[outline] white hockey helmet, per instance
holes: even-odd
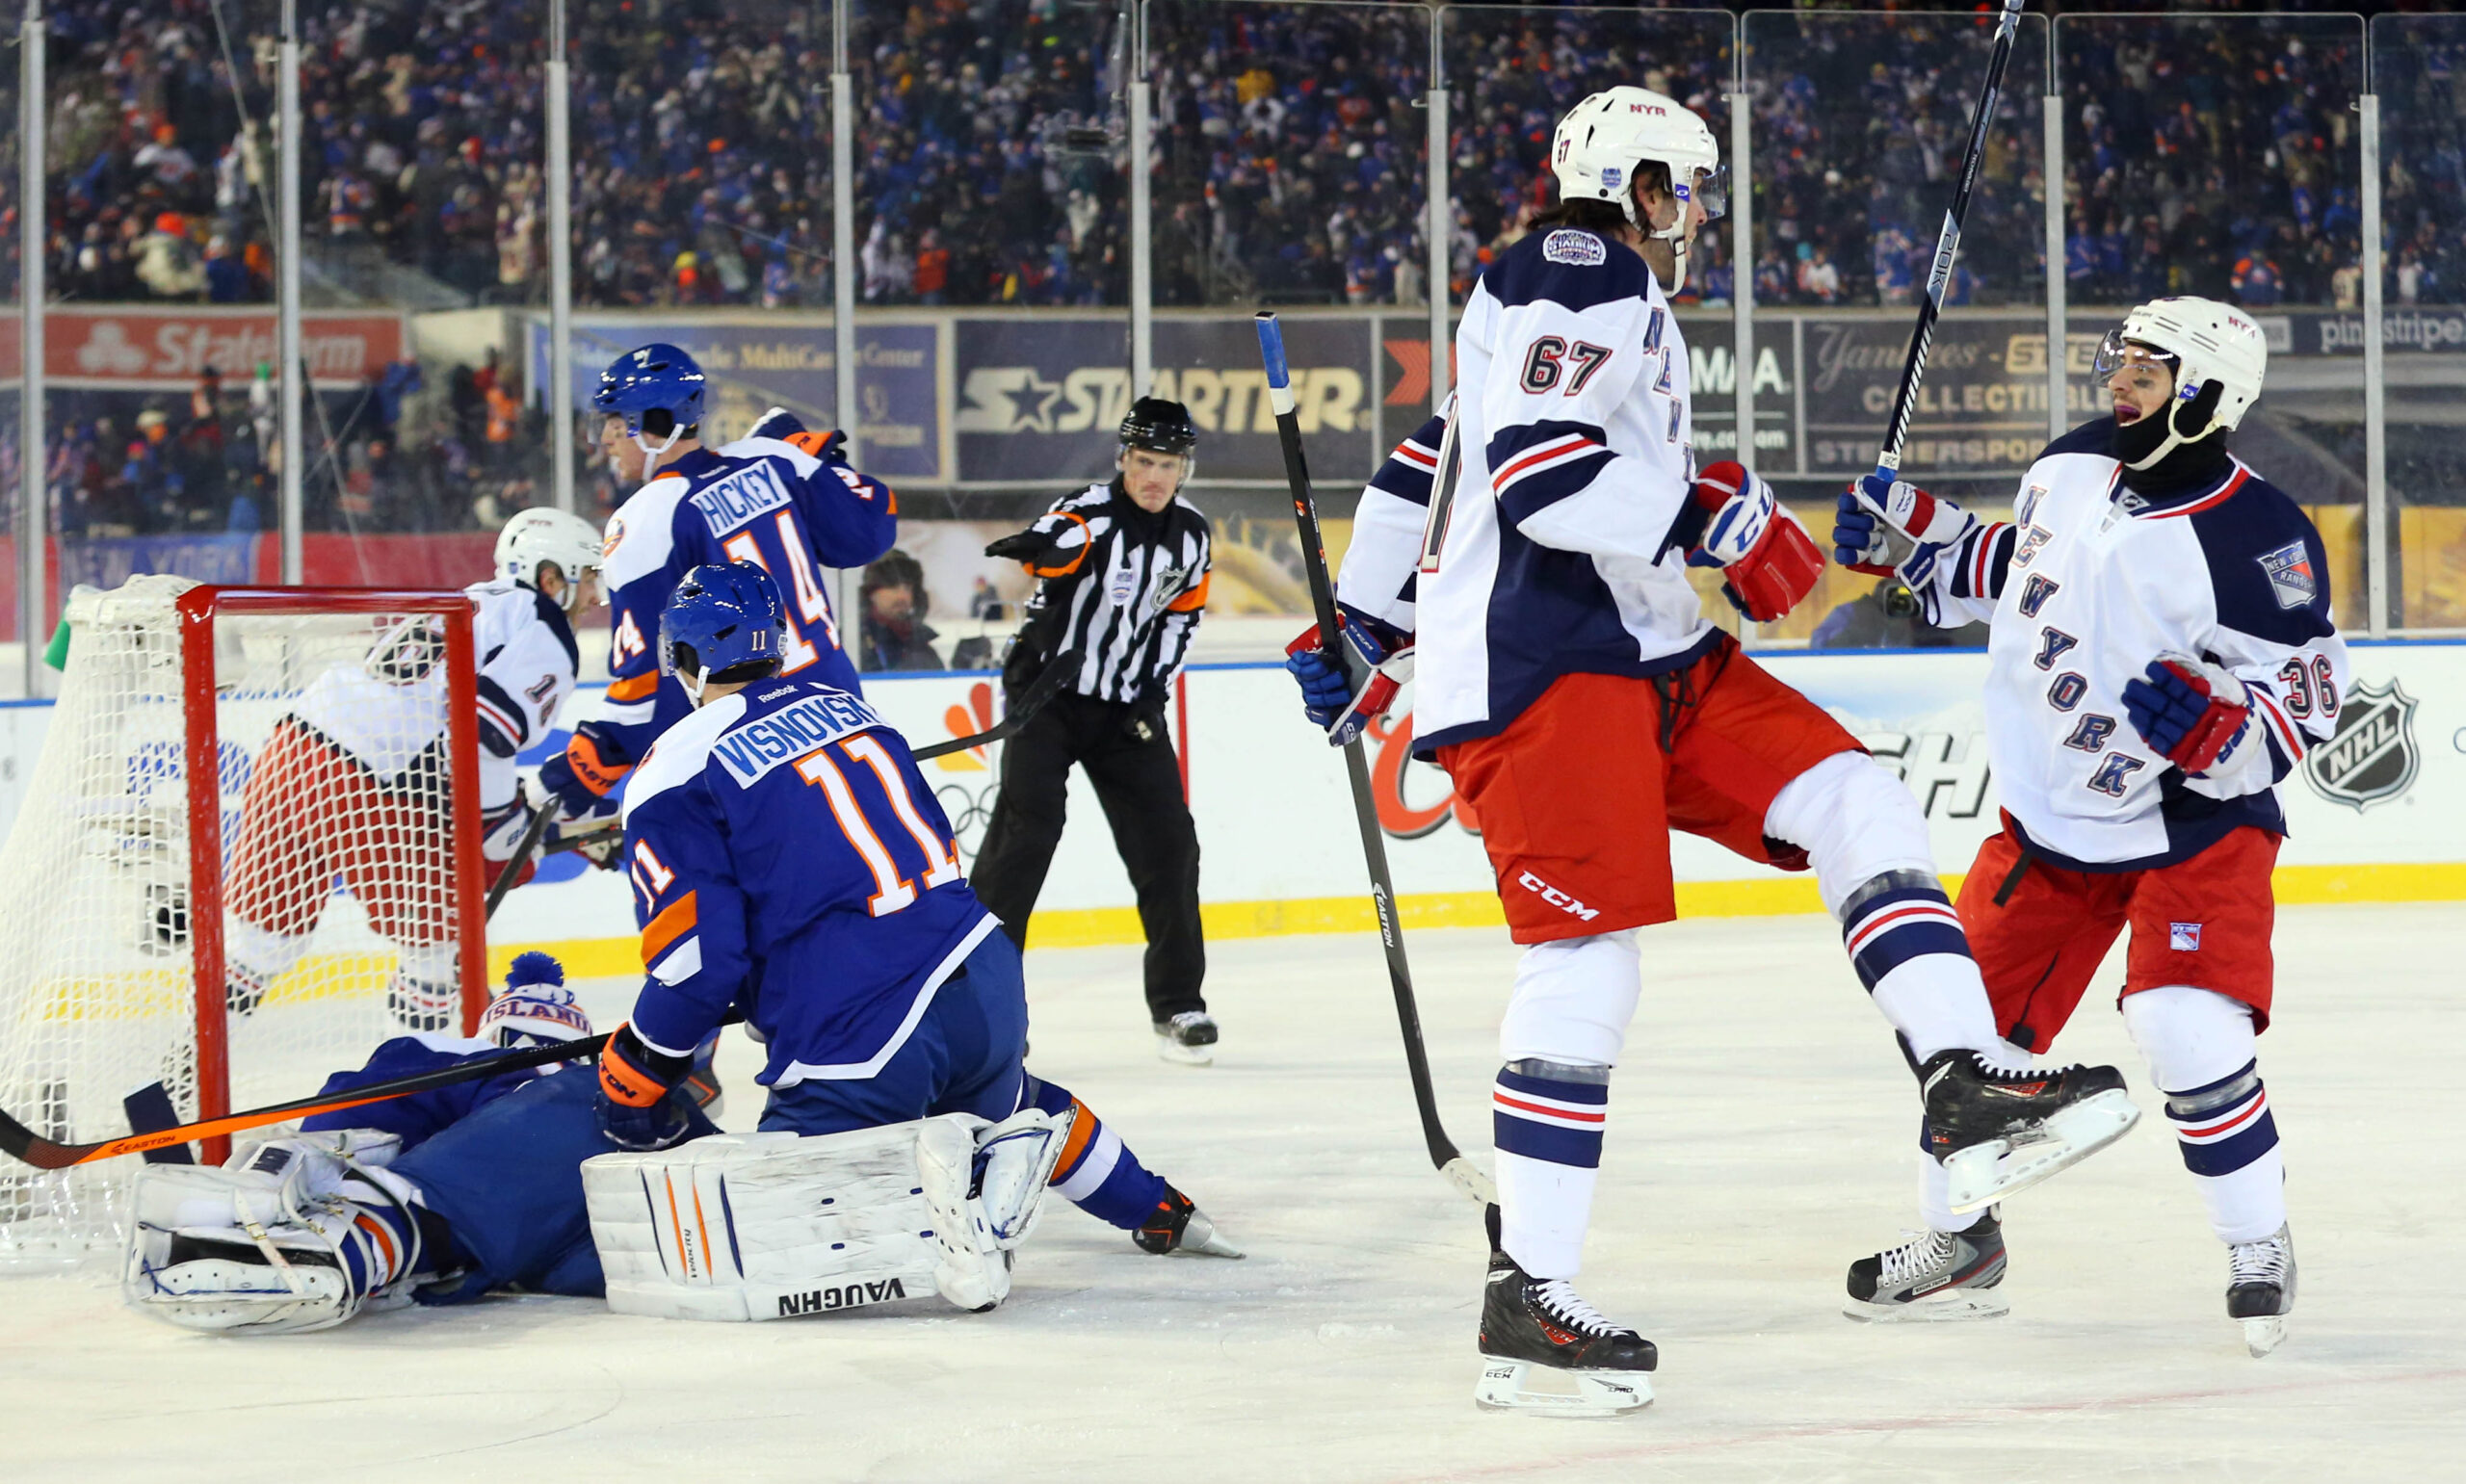
[[[2130,358],[2131,347],[2140,347],[2160,352],[2174,373],[2176,399],[2188,402],[2196,396],[2204,383],[2215,378],[2223,386],[2211,430],[2233,430],[2263,390],[2268,355],[2267,338],[2252,318],[2236,307],[2201,297],[2171,297],[2152,300],[2130,311],[2121,325],[2105,336],[2093,364],[2093,376],[2100,386]]]
[[[553,563],[567,585],[560,604],[570,612],[582,599],[585,574],[594,574],[604,565],[602,534],[578,515],[551,508],[531,508],[514,513],[501,531],[494,551],[496,572],[538,587],[540,567]]]
[[[1723,215],[1727,188],[1715,137],[1701,117],[1672,97],[1639,87],[1619,86],[1590,94],[1573,107],[1557,125],[1550,161],[1562,200],[1594,199],[1615,202],[1632,225],[1650,231],[1637,217],[1632,195],[1637,166],[1655,161],[1668,169],[1672,191],[1682,203],[1701,204],[1710,219]],[[1687,217],[1684,211],[1669,229],[1649,233],[1677,246],[1683,280]]]

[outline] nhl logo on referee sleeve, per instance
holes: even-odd
[[[2297,540],[2262,554],[2256,559],[2268,579],[2277,602],[2283,610],[2302,609],[2313,601],[2318,591],[2318,580],[2304,543]]]
[[[1552,231],[1544,241],[1542,254],[1547,262],[1576,266],[1598,266],[1607,261],[1606,247],[1601,238],[1590,232],[1568,228]]]
[[[2302,765],[2306,779],[2322,796],[2360,811],[2402,794],[2416,778],[2422,759],[2411,725],[2417,704],[2394,679],[2378,686],[2358,681],[2345,699],[2334,737],[2313,748]]]

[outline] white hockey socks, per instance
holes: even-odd
[[[2213,991],[2179,985],[2153,988],[2125,996],[2121,1006],[2129,1030],[2150,1065],[2153,1080],[2164,1094],[2184,1161],[2194,1177],[2217,1237],[2230,1244],[2255,1241],[2272,1235],[2287,1221],[2282,1153],[2254,1053],[2256,1037],[2249,1006]]]
[[[1504,1064],[1493,1087],[1493,1118],[1503,1248],[1532,1278],[1568,1279],[1578,1274],[1594,1191],[1606,1120],[1609,1067],[1527,1058]]]
[[[1841,924],[1846,952],[1879,1010],[1904,1038],[1919,1062],[1949,1047],[1996,1052],[2001,1044],[1987,996],[1957,917],[1936,876],[1923,811],[1901,782],[1864,754],[1850,752],[1829,757],[1786,785],[1768,811],[1764,833],[1806,849],[1826,907]]]

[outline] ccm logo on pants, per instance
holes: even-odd
[[[1588,907],[1567,894],[1542,881],[1527,870],[1519,873],[1518,884],[1535,893],[1552,905],[1582,920],[1589,922],[1598,916],[1600,909]]]

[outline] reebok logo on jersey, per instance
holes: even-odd
[[[1546,261],[1573,266],[1599,266],[1607,261],[1606,247],[1601,238],[1587,231],[1562,228],[1550,233],[1544,242],[1542,252]],[[1605,185],[1615,186],[1607,178],[1615,170],[1605,170]]]
[[[1518,884],[1535,893],[1552,905],[1586,922],[1590,922],[1599,916],[1600,909],[1588,907],[1578,899],[1541,880],[1527,870],[1519,873]]]
[[[713,536],[724,536],[765,512],[790,507],[789,493],[766,464],[755,463],[695,491],[688,499],[702,514]]]
[[[846,1309],[907,1297],[902,1279],[894,1278],[883,1282],[860,1283],[779,1295],[776,1314],[783,1317]]]
[[[2169,947],[2172,951],[2183,952],[2194,952],[2200,950],[2202,926],[2201,923],[2169,923]]]
[[[2314,600],[2318,590],[2317,578],[2303,541],[2297,540],[2261,555],[2256,559],[2268,579],[2279,606],[2286,610],[2302,609]]]

